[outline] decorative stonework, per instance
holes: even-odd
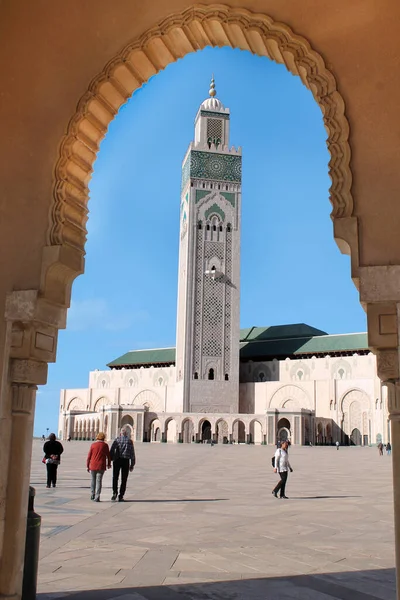
[[[313,408],[310,399],[305,391],[299,387],[294,385],[284,385],[275,392],[272,397],[269,404],[269,409],[276,409],[283,408],[285,404],[289,399],[295,402],[295,403],[303,408],[311,409]]]
[[[163,412],[164,408],[162,401],[156,393],[150,390],[144,390],[137,394],[134,398],[132,403],[135,408],[140,408],[147,407],[150,412]]]
[[[241,163],[242,161],[242,156],[234,156],[225,154],[211,153],[192,150],[190,154],[190,178],[205,179],[209,179],[215,181],[225,181],[238,183],[241,181],[242,169]]]
[[[205,212],[205,218],[208,220],[213,214],[217,215],[222,219],[220,220],[225,221],[225,214],[223,210],[215,203],[209,207]]]
[[[15,415],[19,414],[22,415],[29,415],[33,413],[35,404],[35,400],[36,386],[28,385],[24,384],[20,385],[15,384],[11,386],[12,402],[12,413]]]
[[[47,363],[35,360],[23,359],[11,359],[10,364],[10,378],[12,382],[39,385],[44,385],[47,381],[47,371],[48,367]]]
[[[55,169],[54,200],[49,222],[48,245],[43,256],[42,289],[68,306],[71,282],[83,269],[82,259],[86,237],[88,186],[97,152],[110,122],[133,92],[161,69],[189,53],[203,48],[208,45],[240,48],[285,64],[289,71],[300,76],[304,84],[310,89],[321,108],[328,136],[327,143],[330,154],[329,171],[332,182],[330,194],[335,222],[335,235],[341,245],[341,238],[356,253],[357,223],[355,219],[349,219],[354,211],[351,190],[352,179],[350,167],[349,125],[345,115],[344,100],[337,90],[336,81],[321,55],[312,49],[308,41],[295,33],[285,24],[275,22],[268,16],[222,5],[195,5],[179,13],[173,14],[130,44],[108,63],[102,72],[96,76],[79,102],[60,147],[60,155]]]

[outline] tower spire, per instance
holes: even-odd
[[[217,92],[216,93],[215,85],[214,74],[212,74],[212,75],[209,92],[209,96],[211,97],[215,97]]]

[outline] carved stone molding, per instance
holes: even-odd
[[[399,368],[399,354],[397,349],[389,350],[391,349],[382,349],[377,352],[377,373],[382,382],[386,382],[395,380],[400,377]]]
[[[172,15],[133,41],[108,63],[101,73],[96,76],[79,102],[60,147],[60,154],[55,171],[54,200],[51,212],[47,246],[43,255],[42,288],[47,297],[56,298],[58,302],[68,306],[71,282],[83,269],[83,259],[86,233],[88,186],[97,152],[110,122],[130,96],[151,77],[171,63],[191,52],[210,46],[229,46],[246,50],[284,64],[291,73],[300,76],[302,81],[312,92],[321,109],[328,137],[327,144],[330,153],[329,172],[332,182],[330,194],[336,239],[342,251],[351,252],[353,277],[358,265],[358,221],[353,217],[352,180],[350,165],[349,125],[345,113],[344,100],[338,91],[334,74],[327,67],[322,56],[313,49],[307,39],[295,33],[286,25],[275,21],[267,15],[252,13],[244,9],[212,4],[195,6]]]
[[[40,297],[38,290],[26,290],[9,293],[6,297],[5,320],[11,322],[11,341],[10,358],[32,359],[49,362],[55,361],[57,345],[58,329],[65,327],[66,317],[66,308],[52,303],[45,299]]]
[[[12,383],[39,385],[44,385],[47,381],[47,370],[48,366],[46,362],[26,359],[11,359],[10,364],[10,379]]]
[[[388,383],[386,384],[388,391],[388,402],[389,420],[400,420],[400,381],[397,380],[396,382]]]
[[[15,415],[31,415],[34,410],[35,402],[36,386],[35,385],[17,384],[13,384],[11,387],[12,399],[12,413]]]

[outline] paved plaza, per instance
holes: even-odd
[[[137,466],[129,478],[125,503],[111,503],[111,472],[106,472],[101,503],[90,501],[89,475],[86,471],[85,460],[89,446],[87,442],[65,442],[57,489],[45,489],[45,467],[42,463],[41,442],[34,441],[31,482],[36,489],[36,510],[43,517],[38,600],[47,600],[66,597],[72,600],[297,600],[395,600],[391,457],[379,457],[376,448],[291,447],[290,458],[295,471],[289,478],[287,490],[289,500],[277,500],[270,494],[276,478],[270,465],[274,448],[262,446],[232,446],[141,444],[136,446]]]

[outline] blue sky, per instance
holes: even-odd
[[[207,97],[211,73],[215,74],[217,96],[231,111],[231,144],[243,147],[242,247],[241,268],[241,327],[303,322],[333,333],[366,331],[366,317],[358,301],[358,293],[351,280],[349,257],[341,255],[334,241],[330,216],[328,162],[329,158],[321,112],[309,91],[281,65],[239,50],[207,48],[170,65],[133,96],[111,124],[96,161],[90,191],[86,272],[74,282],[67,329],[59,334],[57,363],[49,367],[48,385],[39,389],[35,422],[35,435],[57,429],[60,389],[87,387],[89,370],[104,368],[108,362],[129,350],[137,348],[174,346],[175,341],[181,161],[194,134],[194,119],[200,103]]]

